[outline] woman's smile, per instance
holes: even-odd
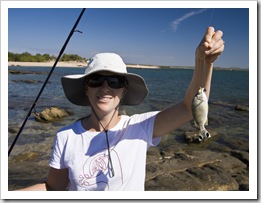
[[[103,95],[98,95],[97,98],[99,102],[104,103],[110,102],[113,98],[112,96],[107,95],[101,96]]]

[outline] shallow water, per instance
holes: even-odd
[[[56,68],[36,106],[36,111],[41,111],[46,107],[56,106],[62,108],[72,111],[74,115],[53,123],[37,123],[31,115],[9,158],[9,167],[8,171],[9,179],[9,190],[26,186],[43,181],[48,171],[48,163],[55,134],[58,129],[73,122],[79,118],[88,115],[91,110],[87,107],[80,107],[72,104],[65,98],[60,81],[61,75],[78,74],[82,74],[85,69],[77,68]],[[237,111],[233,108],[237,105],[249,105],[249,76],[247,71],[214,71],[213,76],[211,94],[209,104],[210,108],[209,115],[209,125],[207,128],[216,132],[217,136],[211,138],[211,141],[199,145],[186,143],[184,139],[184,132],[195,129],[189,123],[172,133],[163,137],[158,147],[163,148],[170,147],[174,150],[178,150],[181,146],[191,150],[194,148],[204,148],[214,151],[226,151],[234,149],[239,150],[248,151],[249,131],[249,113],[246,111]],[[150,92],[143,104],[135,107],[125,107],[127,114],[131,115],[135,113],[140,113],[148,111],[160,110],[180,101],[184,94],[192,76],[192,70],[174,69],[130,69],[127,71],[139,74],[144,77],[150,90]],[[19,129],[47,76],[46,74],[34,74],[18,75],[8,74],[8,121],[9,129]],[[28,67],[9,67],[9,69],[41,71],[49,72],[50,68]],[[8,142],[10,147],[16,134],[15,132],[9,132],[8,137]],[[17,80],[37,80],[37,83],[32,83],[17,82]]]

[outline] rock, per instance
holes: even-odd
[[[249,189],[249,179],[248,175],[249,176],[248,172],[244,173],[241,173],[233,175],[232,177],[238,182],[239,186],[239,190],[242,191],[248,191]]]
[[[193,177],[197,179],[196,183],[200,181],[201,184],[200,187],[197,187],[197,190],[206,191],[229,191],[238,190],[239,186],[236,180],[234,180],[232,176],[223,168],[215,165],[216,164],[207,164],[202,167],[197,167],[188,169],[186,172],[187,172]]]
[[[249,153],[244,151],[234,150],[232,152],[231,150],[231,155],[235,157],[240,160],[248,166],[249,166]]]
[[[35,84],[36,83],[42,83],[42,81],[36,80],[12,80],[12,82],[21,83]]]
[[[42,112],[38,113],[33,113],[33,115],[36,121],[41,122],[51,122],[56,121],[64,117],[66,117],[72,115],[72,113],[63,109],[62,109],[55,107],[51,107],[43,110]]]
[[[13,158],[16,162],[25,161],[39,161],[39,159],[41,159],[43,155],[43,153],[38,151],[28,151],[30,152],[22,153],[21,153],[13,157]]]
[[[173,156],[153,161],[147,162],[146,173],[146,177],[145,190],[164,191],[170,190],[175,191],[226,191],[247,190],[248,186],[248,175],[247,170],[248,166],[238,159],[228,153],[219,153],[207,150],[208,149],[198,150],[173,152]]]
[[[18,132],[20,128],[19,127],[9,126],[8,128],[8,132],[14,134],[18,133]]]
[[[243,184],[242,186],[241,184],[239,190],[242,191],[249,191],[249,184]]]
[[[237,105],[236,107],[235,105],[235,110],[240,111],[248,111],[249,113],[249,107],[247,106],[241,105]]]
[[[159,149],[155,147],[153,147],[148,151],[147,156],[147,162],[149,162],[158,161],[161,157],[161,153]]]
[[[172,151],[168,150],[164,150],[166,149],[162,150],[161,149],[160,154],[161,155],[160,159],[171,159],[174,155],[174,153]]]

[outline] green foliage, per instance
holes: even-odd
[[[25,52],[20,54],[16,53],[8,52],[8,61],[23,62],[46,62],[56,60],[56,58],[55,56],[51,56],[48,54],[44,54],[42,55],[38,53],[35,55],[29,54],[31,53]],[[86,62],[87,61],[86,59],[74,54],[64,54],[61,59],[61,61],[82,61]]]
[[[61,56],[61,61],[82,61],[86,62],[87,60],[86,59],[79,56],[75,54],[63,54],[62,58]]]

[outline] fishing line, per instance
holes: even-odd
[[[211,23],[214,11],[214,7],[212,10],[212,11],[209,22],[209,26],[210,26],[210,22]]]
[[[76,32],[82,32],[78,30],[75,30],[86,9],[87,8],[83,8],[73,27],[68,36],[62,48],[61,49],[59,54],[54,64],[45,81],[34,102],[33,103],[25,119],[16,136],[8,151],[8,156],[11,154],[12,150],[16,143],[27,121],[31,114],[33,109],[35,110],[35,106],[47,83],[55,68],[66,47],[71,38],[75,31]]]
[[[205,71],[204,70],[201,78],[201,88],[205,88],[206,89],[204,86],[205,75]],[[211,23],[213,17],[214,9],[213,7],[211,14],[209,22],[207,27],[209,27]],[[204,56],[203,61],[204,59],[203,63],[203,67],[205,70],[206,61],[205,63],[206,54],[204,51]]]

